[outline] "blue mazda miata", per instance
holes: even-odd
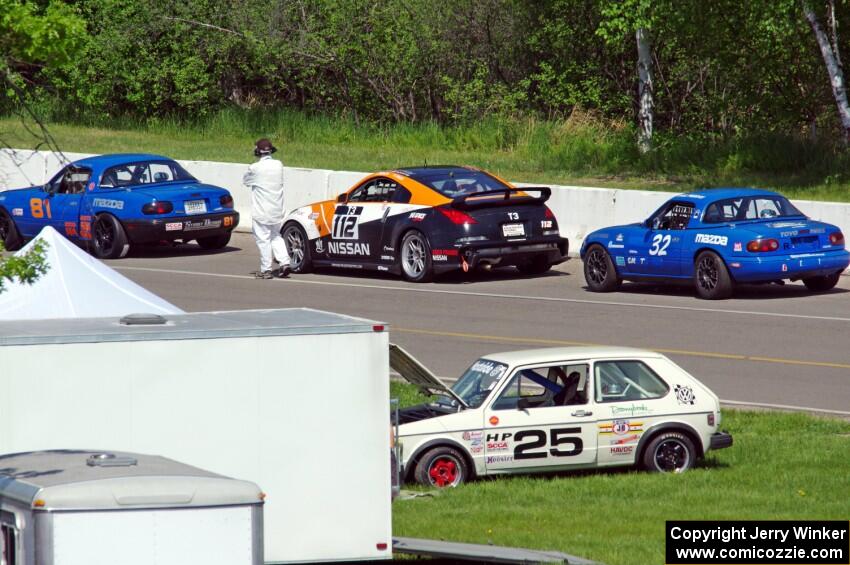
[[[617,290],[623,280],[643,281],[656,280],[692,280],[699,296],[708,300],[731,297],[736,283],[764,283],[801,280],[812,291],[824,291],[833,288],[850,261],[843,234],[837,226],[809,219],[782,195],[770,191],[734,188],[730,189],[709,189],[675,196],[643,222],[600,229],[588,235],[581,248],[586,283],[590,291],[605,292]]]

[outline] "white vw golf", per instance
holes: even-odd
[[[602,347],[571,347],[528,350],[493,354],[477,360],[450,388],[398,345],[390,345],[390,366],[427,394],[436,395],[436,402],[400,409],[398,433],[404,477],[426,485],[441,487],[455,486],[477,476],[633,465],[659,472],[684,472],[709,450],[732,446],[732,436],[718,430],[721,418],[719,400],[707,387],[662,354],[639,349]]]

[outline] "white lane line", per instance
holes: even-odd
[[[718,314],[733,314],[740,315],[843,322],[850,322],[850,317],[822,316],[771,312],[705,308],[682,306],[651,304],[553,297],[516,295],[495,293],[459,291],[442,289],[412,288],[394,286],[307,280],[298,277],[280,280],[289,284],[306,284],[393,291],[466,296],[546,302],[554,302],[667,310],[700,312]],[[142,267],[119,266],[113,268],[120,270],[155,272],[174,274],[215,277],[219,278],[254,279],[248,275],[236,275],[191,271]]]

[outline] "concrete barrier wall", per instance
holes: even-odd
[[[607,226],[642,221],[671,197],[671,193],[663,192],[552,185],[552,195],[548,204],[557,217],[561,233],[570,240],[571,254],[576,254],[585,236],[594,230]],[[367,173],[286,167],[284,173],[287,209],[292,209],[317,201],[334,198],[364,177]],[[24,150],[1,150],[0,155],[0,190],[42,184],[51,178],[61,167],[59,160],[51,152],[36,152]],[[244,164],[200,161],[179,161],[187,170],[203,182],[224,187],[231,191],[237,211],[242,215],[238,231],[251,231],[250,191],[241,182],[248,165]],[[845,234],[850,235],[850,204],[827,202],[794,200],[793,204],[810,217],[839,226]],[[88,155],[65,153],[69,160],[79,159]],[[531,184],[518,182],[516,186],[536,186]]]

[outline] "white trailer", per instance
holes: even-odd
[[[210,565],[262,565],[263,494],[255,484],[221,476],[162,457],[129,453],[76,450],[62,450],[24,453],[0,456],[0,565],[185,565],[192,562]]]
[[[309,309],[289,309],[168,315],[162,323],[138,323],[146,320],[91,319],[0,322],[0,454],[81,446],[104,446],[125,451],[160,454],[211,471],[259,483],[268,495],[265,507],[265,561],[270,562],[304,562],[392,558],[388,339],[383,324]]]

